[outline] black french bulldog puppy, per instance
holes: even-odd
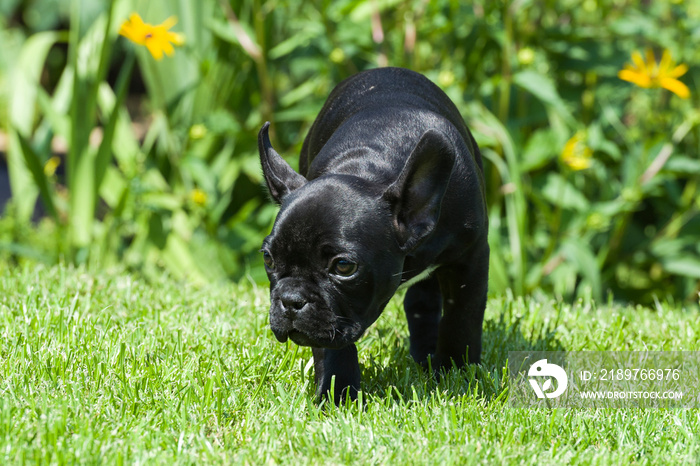
[[[409,286],[404,302],[410,335],[410,355],[427,368],[429,359],[434,369],[480,362],[483,314],[486,302],[489,255],[487,218],[481,155],[457,108],[437,86],[418,73],[398,68],[383,68],[362,72],[340,83],[331,93],[303,143],[297,174],[270,145],[267,122],[259,133],[259,149],[264,177],[271,196],[281,207],[270,235],[263,242],[262,253],[270,283],[270,326],[277,339],[312,347],[318,397],[327,395],[335,375],[334,396],[337,403],[345,396],[355,398],[360,385],[360,371],[355,343],[377,318],[400,286]]]

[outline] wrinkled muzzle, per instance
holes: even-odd
[[[356,341],[365,330],[360,323],[346,317],[340,316],[335,312],[333,303],[327,302],[321,294],[305,289],[303,281],[292,279],[282,279],[271,292],[270,323],[271,329],[278,341],[285,342],[289,339],[302,346],[334,348],[340,348]]]

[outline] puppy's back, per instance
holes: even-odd
[[[406,69],[389,67],[368,70],[349,77],[334,88],[313,124],[303,144],[300,159],[300,172],[305,175],[311,162],[338,128],[345,122],[359,112],[370,114],[392,115],[394,111],[404,112],[408,109],[414,109],[417,113],[428,112],[439,115],[449,121],[460,134],[470,150],[478,166],[482,168],[481,155],[456,106],[439,87],[421,74]]]

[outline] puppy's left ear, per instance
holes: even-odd
[[[282,198],[287,194],[304,185],[308,181],[303,176],[299,174],[273,149],[269,138],[268,131],[270,123],[266,122],[261,129],[258,136],[258,142],[260,158],[264,177],[271,196],[278,204],[281,204]]]
[[[430,130],[424,133],[408,159],[398,178],[383,194],[383,198],[388,201],[392,209],[394,227],[401,249],[407,252],[416,247],[426,236],[432,232],[439,218],[443,198],[454,166],[455,156],[453,145],[442,132]]]

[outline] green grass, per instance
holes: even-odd
[[[640,464],[697,463],[700,459],[700,413],[696,410],[581,410],[538,411],[508,407],[504,368],[509,350],[699,350],[700,323],[697,311],[601,306],[581,301],[570,307],[545,297],[528,300],[505,297],[490,299],[485,326],[484,357],[475,382],[472,369],[451,373],[438,384],[415,366],[408,356],[406,327],[397,298],[359,343],[365,405],[320,408],[314,404],[310,350],[276,342],[267,325],[267,290],[246,283],[197,289],[165,277],[151,285],[121,271],[94,273],[67,267],[11,269],[3,266],[0,278],[0,463],[185,463],[436,464],[526,463]]]

